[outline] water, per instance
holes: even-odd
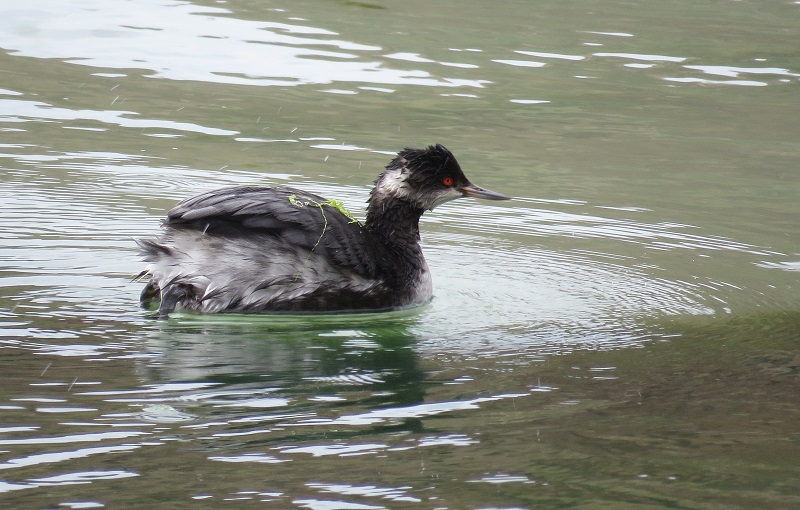
[[[796,2],[551,3],[293,2],[80,1],[60,3],[33,0],[4,8],[0,21],[0,321],[0,501],[8,508],[218,508],[223,506],[321,509],[426,508],[794,508],[800,505],[798,394],[800,383],[800,267],[797,128],[800,68],[795,52],[800,9]],[[155,235],[166,210],[183,197],[231,184],[292,184],[344,201],[358,217],[379,169],[403,146],[448,145],[475,184],[516,196],[509,204],[459,200],[423,217],[424,248],[434,275],[435,300],[424,308],[396,313],[335,316],[176,316],[166,321],[149,320],[138,306],[136,238]]]

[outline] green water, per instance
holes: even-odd
[[[36,0],[2,8],[0,33],[0,506],[11,508],[307,508],[311,509],[460,508],[795,508],[800,506],[800,315],[800,205],[798,122],[800,116],[799,5],[795,2],[253,2],[80,1],[55,3]],[[162,216],[178,199],[231,184],[292,184],[342,201],[358,218],[377,172],[402,148],[434,143],[450,147],[473,183],[516,197],[508,204],[458,200],[423,217],[423,246],[434,277],[434,301],[416,310],[377,315],[176,317],[150,321],[138,305],[136,238],[156,235]]]

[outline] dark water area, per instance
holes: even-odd
[[[800,362],[795,341],[800,328],[797,313],[776,313],[762,316],[722,320],[695,319],[671,326],[662,339],[638,348],[578,351],[531,361],[508,355],[495,359],[448,353],[421,354],[423,340],[412,335],[415,316],[306,321],[179,318],[141,327],[129,345],[83,344],[51,339],[37,352],[29,345],[4,352],[6,380],[2,447],[9,452],[1,467],[16,476],[2,484],[9,507],[69,506],[69,502],[96,502],[110,507],[243,505],[247,502],[279,508],[358,508],[355,503],[381,508],[470,508],[489,503],[495,507],[672,507],[789,508],[798,502],[797,409],[794,398],[800,388]]]
[[[797,2],[549,3],[415,2],[167,2],[160,0],[55,3],[35,0],[4,8],[0,26],[0,502],[2,508],[305,508],[315,510],[406,508],[455,509],[589,508],[785,509],[800,507],[800,243],[798,239],[800,68],[796,56],[800,6]],[[134,239],[156,236],[161,218],[177,201],[207,190],[235,184],[293,185],[341,201],[359,218],[373,179],[399,149],[436,143],[449,147],[474,183],[515,197],[508,203],[455,200],[422,217],[423,248],[434,279],[434,300],[421,308],[381,314],[175,316],[155,321],[138,305],[140,261]]]

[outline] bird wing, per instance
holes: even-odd
[[[274,235],[298,248],[325,255],[335,264],[348,268],[367,278],[375,278],[377,270],[376,262],[382,259],[379,246],[369,241],[369,235],[356,220],[344,213],[338,205],[318,195],[291,188],[280,188],[241,186],[214,190],[182,201],[169,212],[164,224],[168,227],[195,229],[209,234],[240,235],[257,232]]]

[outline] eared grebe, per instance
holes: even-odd
[[[455,198],[470,197],[507,201],[507,196],[475,186],[466,177],[451,152],[440,144],[423,149],[404,148],[377,179],[368,201],[366,220],[362,226],[339,203],[298,189],[243,186],[214,190],[183,201],[170,211],[164,223],[165,233],[158,239],[137,241],[149,266],[139,276],[151,276],[140,298],[146,307],[153,299],[160,299],[158,314],[164,317],[178,306],[186,310],[201,312],[258,312],[269,311],[310,312],[382,310],[424,303],[432,297],[431,277],[419,244],[419,220],[423,212]]]

